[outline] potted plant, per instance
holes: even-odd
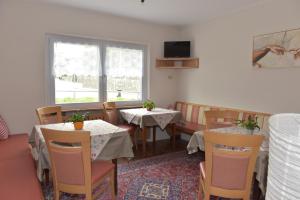
[[[150,100],[146,100],[143,104],[143,108],[146,108],[148,112],[149,111],[150,111],[155,108],[155,103],[154,102]]]
[[[87,115],[87,114],[74,113],[70,118],[69,121],[73,123],[75,130],[82,130],[84,125],[84,120],[86,119]]]
[[[252,117],[254,116],[249,115],[247,120],[237,120],[237,125],[241,126],[241,127],[245,128],[251,132],[249,133],[253,133],[255,129],[261,130],[260,129],[260,128],[257,121],[257,117]]]

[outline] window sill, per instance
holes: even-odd
[[[101,106],[97,107],[87,107],[83,108],[85,107],[79,108],[63,108],[62,111],[63,113],[72,112],[88,111],[93,111],[102,110],[103,108],[102,104]],[[117,109],[125,109],[136,108],[140,108],[142,107],[141,103],[140,105],[117,105]]]

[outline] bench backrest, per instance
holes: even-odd
[[[213,110],[230,110],[239,112],[239,120],[243,120],[248,118],[249,114],[253,117],[257,117],[258,123],[259,126],[264,130],[268,130],[268,121],[271,114],[259,112],[249,111],[231,108],[227,108],[223,107],[213,106],[198,104],[191,103],[178,101],[175,105],[175,109],[182,112],[183,120],[193,123],[202,124],[202,125],[206,125],[206,121],[204,112],[206,111]]]

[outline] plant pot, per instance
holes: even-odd
[[[259,129],[255,128],[256,129],[251,130],[253,129],[247,129],[247,133],[251,135],[252,135],[259,132]]]
[[[84,125],[84,122],[75,122],[73,123],[75,130],[82,130]]]
[[[147,108],[147,111],[152,111],[152,108]]]

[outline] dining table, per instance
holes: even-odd
[[[116,126],[102,120],[93,120],[89,121],[85,121],[84,124],[83,131],[90,131],[91,141],[91,160],[112,160],[115,165],[115,192],[117,192],[117,158],[127,158],[129,159],[134,157],[133,151],[132,149],[133,145],[129,134],[126,129],[120,128]],[[69,123],[58,123],[42,125],[36,125],[33,127],[30,139],[34,146],[34,156],[37,161],[37,175],[40,181],[44,180],[43,179],[43,174],[44,170],[49,170],[51,165],[47,148],[43,135],[40,128],[45,128],[57,130],[68,131],[74,131],[74,127],[72,123],[68,122]]]
[[[256,163],[255,169],[256,177],[255,177],[258,182],[258,185],[262,193],[264,194],[266,193],[267,177],[268,167],[269,145],[269,131],[267,130],[256,130],[252,132],[247,129],[237,126],[233,126],[229,127],[219,128],[208,130],[210,131],[227,134],[226,133],[248,134],[257,134],[264,135],[265,137],[263,142],[260,147],[260,150],[257,158]],[[204,139],[203,135],[204,131],[196,131],[191,137],[187,146],[187,150],[190,155],[199,151],[205,151],[204,140]]]
[[[156,127],[158,127],[162,130],[164,130],[169,124],[171,128],[171,134],[173,139],[172,142],[174,148],[175,146],[175,134],[176,136],[175,124],[181,120],[182,116],[180,111],[173,110],[161,108],[155,108],[151,110],[147,110],[146,108],[137,108],[135,109],[124,109],[120,110],[121,115],[123,118],[128,123],[134,124],[138,126],[142,131],[141,130],[143,145],[143,151],[144,155],[146,152],[146,148],[148,133],[150,128],[154,129],[153,130],[153,144],[155,144],[156,138]]]

